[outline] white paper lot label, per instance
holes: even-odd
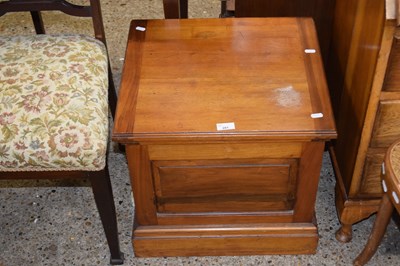
[[[316,50],[314,49],[305,49],[305,51],[304,49],[305,53],[311,54],[316,53]]]
[[[311,113],[311,118],[315,118],[314,119],[318,118],[322,118],[323,116],[323,114],[321,113],[313,113],[312,115]]]
[[[235,124],[234,122],[230,122],[228,123],[217,123],[216,126],[218,131],[228,130],[232,130],[235,129]]]
[[[139,26],[138,27],[137,25],[136,30],[141,31],[145,31],[146,29],[146,28]]]

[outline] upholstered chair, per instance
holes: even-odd
[[[116,96],[109,65],[99,0],[90,0],[86,6],[73,5],[63,0],[11,0],[0,2],[0,16],[10,12],[30,11],[32,16],[37,35],[17,36],[0,36],[0,179],[31,179],[80,178],[89,179],[111,253],[111,264],[123,264],[123,257],[119,245],[115,207],[107,164],[107,155],[109,135],[109,108],[114,114],[116,103]],[[90,36],[74,34],[45,34],[40,11],[57,10],[70,15],[92,17],[95,38]],[[9,25],[15,27],[24,25]]]

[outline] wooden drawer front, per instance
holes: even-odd
[[[391,51],[390,58],[387,69],[385,79],[384,86],[383,90],[388,91],[400,91],[400,40],[395,38],[393,42],[393,45]],[[399,35],[400,37],[400,29],[397,29]]]
[[[385,149],[373,149],[368,152],[365,163],[359,195],[361,197],[381,197],[382,193],[381,180],[381,167],[385,153]]]
[[[267,211],[288,210],[292,209],[294,200],[298,159],[265,159],[263,160],[208,160],[186,161],[157,161],[153,163],[154,182],[156,194],[158,212],[229,212],[250,212]]]
[[[263,143],[235,143],[201,144],[192,144],[184,145],[180,144],[170,145],[149,145],[148,148],[150,160],[190,160],[213,159],[233,159],[256,158],[299,158],[301,155],[303,143],[300,142],[296,143],[270,143],[267,142]]]
[[[371,147],[387,147],[397,139],[400,138],[400,97],[399,99],[386,101],[381,101],[375,122],[371,143]]]

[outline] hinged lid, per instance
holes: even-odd
[[[126,55],[113,138],[118,141],[124,142],[128,139],[139,141],[162,138],[179,139],[216,139],[255,137],[265,139],[278,137],[283,138],[314,138],[327,139],[334,138],[336,134],[319,48],[313,22],[308,18],[231,18],[225,19],[154,20],[132,22]]]

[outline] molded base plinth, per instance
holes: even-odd
[[[242,225],[222,225],[215,226],[211,225],[203,226],[140,226],[135,229],[133,239],[134,250],[137,257],[191,256],[213,256],[236,255],[255,255],[278,254],[315,254],[318,242],[318,238],[317,227],[311,223],[292,224],[272,224]]]

